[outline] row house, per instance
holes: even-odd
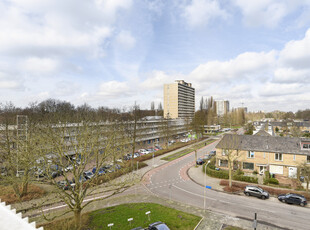
[[[256,171],[260,174],[264,174],[266,170],[273,174],[274,174],[286,177],[296,178],[298,165],[304,162],[310,163],[310,138],[282,137],[258,135],[240,135],[226,134],[216,146],[216,165],[220,168],[227,168],[228,164],[227,158],[227,154],[231,154],[232,158],[230,159],[234,159],[234,169],[238,168],[246,172],[251,172]]]

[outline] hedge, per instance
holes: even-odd
[[[229,172],[226,170],[220,170],[218,171],[212,168],[216,167],[213,165],[208,165],[207,169],[206,170],[206,174],[212,177],[223,179],[229,179]],[[241,175],[239,171],[239,173],[234,173],[232,179],[235,180],[247,182],[252,183],[258,183],[258,178]],[[201,169],[205,170],[205,164],[204,167]]]
[[[245,176],[241,175],[238,175],[234,174],[233,176],[233,180],[242,181],[252,183],[258,183],[258,178],[254,177]]]
[[[212,168],[207,167],[206,170],[206,174],[212,177],[214,177],[224,179],[229,179],[229,176],[228,171],[219,170],[219,171],[211,169]],[[205,170],[204,168],[206,167],[204,165],[203,170]]]

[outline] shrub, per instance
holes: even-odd
[[[228,171],[224,170],[220,170],[218,171],[210,168],[208,164],[208,167],[206,169],[206,174],[212,177],[220,178],[223,179],[227,179],[229,178]],[[205,166],[204,165],[203,170],[205,170]]]
[[[268,183],[270,184],[274,184],[278,185],[279,183],[279,181],[275,178],[269,178]]]
[[[233,180],[243,181],[251,183],[258,183],[258,178],[246,176],[233,174],[235,175],[233,175]]]
[[[254,175],[257,175],[258,173],[257,169],[256,171],[255,169],[253,172]]]
[[[244,173],[241,169],[237,169],[235,173],[237,175],[244,175]]]

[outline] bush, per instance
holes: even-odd
[[[275,178],[269,178],[267,182],[270,184],[274,184],[278,185],[279,183],[279,181]]]
[[[227,179],[229,178],[228,171],[224,170],[220,170],[218,171],[210,168],[208,164],[208,166],[206,170],[206,174],[212,177],[214,177],[222,179]],[[205,165],[203,168],[203,172],[205,169]]]
[[[233,180],[243,181],[245,182],[254,183],[258,183],[258,178],[246,176],[233,174],[235,175],[233,175]]]
[[[244,175],[244,173],[241,169],[237,169],[235,173],[235,175]]]
[[[258,173],[257,169],[256,171],[255,169],[253,172],[254,175],[257,175]]]

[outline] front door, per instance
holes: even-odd
[[[260,168],[259,173],[260,175],[264,175],[265,170],[266,172],[267,167],[265,166],[259,166],[259,170]]]

